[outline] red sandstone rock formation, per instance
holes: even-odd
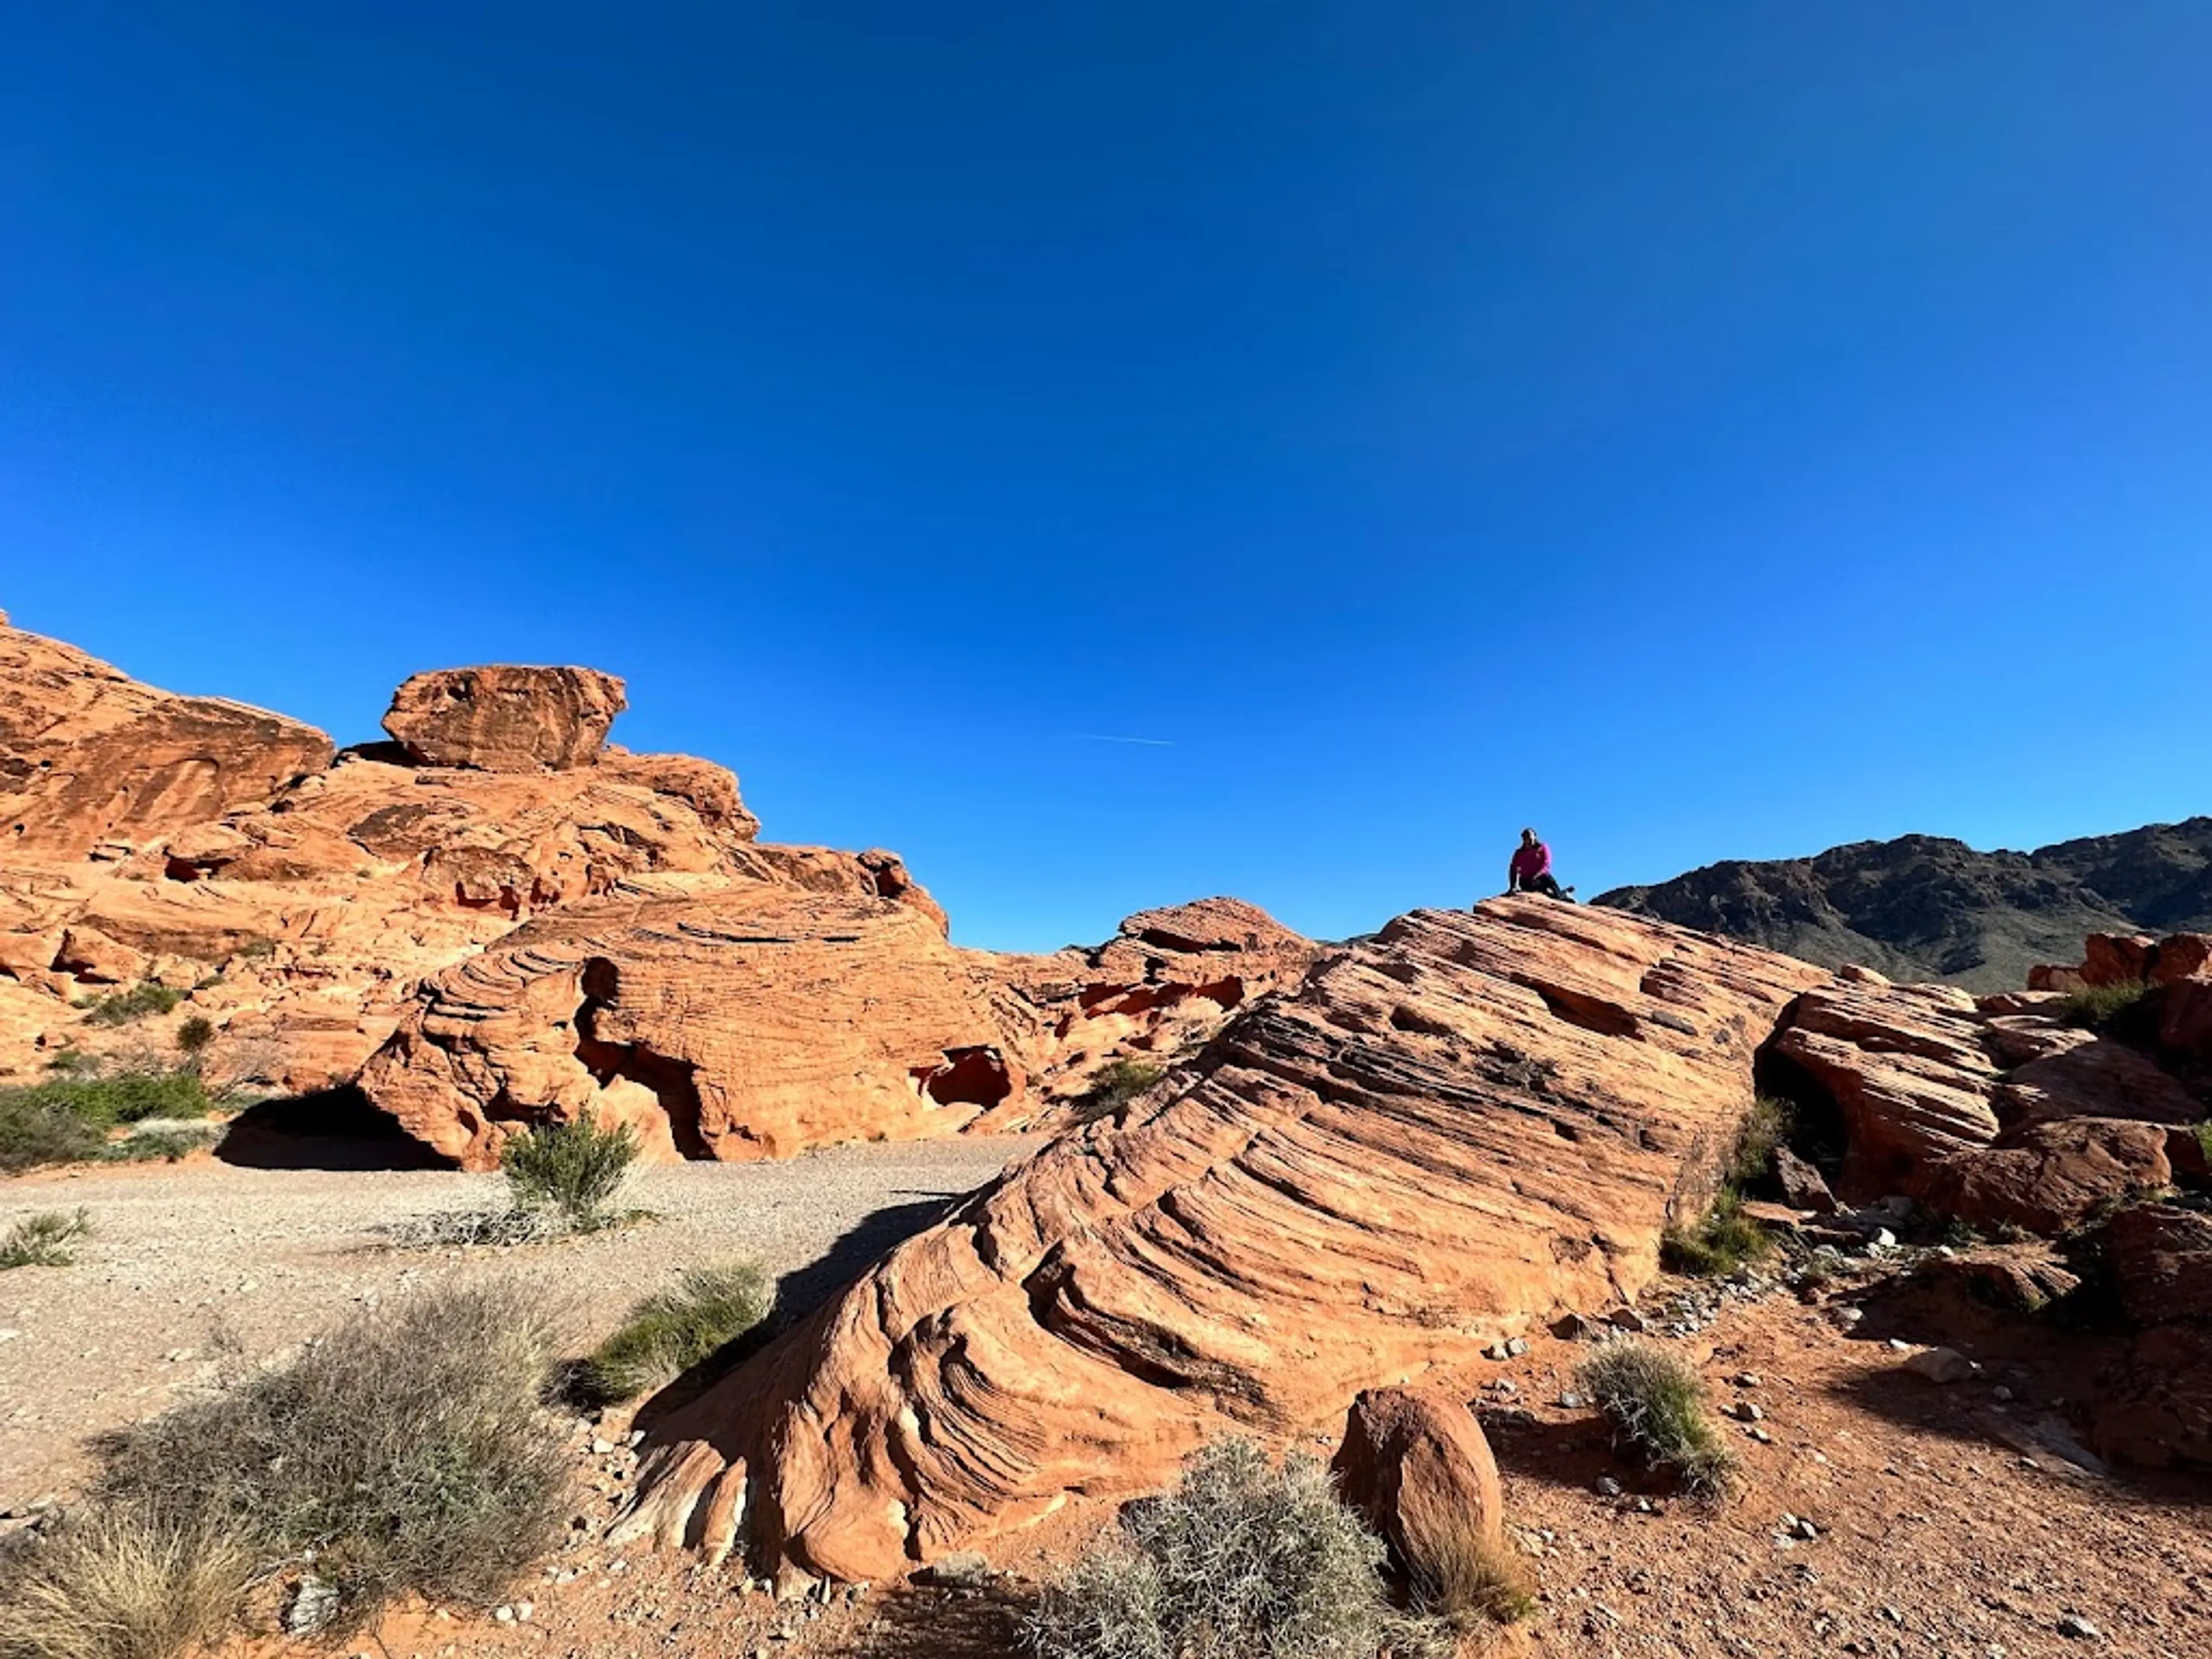
[[[1235,898],[1216,897],[1137,913],[1123,920],[1113,938],[1092,949],[1072,947],[1048,956],[988,956],[978,965],[1003,988],[1000,1013],[1037,1086],[1020,1112],[1030,1124],[1055,1125],[1054,1107],[1080,1097],[1102,1068],[1115,1060],[1140,1059],[1162,1064],[1195,1049],[1237,1010],[1263,994],[1297,984],[1319,954],[1319,947],[1255,906]]]
[[[386,729],[420,764],[507,772],[564,769],[589,763],[598,756],[615,717],[627,707],[623,681],[595,670],[573,667],[483,666],[428,672],[414,676],[398,688],[383,724]]]
[[[1075,1492],[1130,1492],[1158,1485],[1196,1444],[1224,1431],[1333,1427],[1361,1389],[1398,1382],[1557,1313],[1632,1296],[1653,1277],[1665,1219],[1697,1212],[1752,1100],[1753,1053],[1794,995],[1828,976],[1790,959],[1613,912],[1527,899],[1488,902],[1474,913],[1416,912],[1314,970],[1298,990],[1245,1010],[1155,1102],[1057,1140],[952,1218],[901,1246],[859,1282],[665,1425],[626,1531],[726,1551],[745,1532],[757,1557],[839,1577],[878,1577],[1022,1524]]]
[[[152,835],[268,799],[297,777],[321,770],[331,759],[332,744],[323,732],[279,715],[219,699],[179,696],[146,686],[67,645],[0,624],[0,858],[7,867],[80,861],[99,850],[121,852]]]
[[[631,1122],[661,1155],[743,1159],[787,1156],[817,1144],[947,1133],[1020,1090],[1022,1077],[1003,1057],[985,988],[926,913],[875,896],[826,896],[750,880],[678,897],[592,903],[530,922],[430,983],[394,1036],[361,1073],[362,1090],[416,1138],[471,1169],[493,1167],[511,1127],[583,1116]]]

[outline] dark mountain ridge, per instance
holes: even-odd
[[[1979,852],[1959,840],[1917,835],[1840,846],[1807,859],[1717,863],[1656,884],[1617,888],[1595,902],[1738,938],[1832,967],[1855,961],[1897,978],[1948,980],[1978,992],[2021,988],[2031,964],[2078,962],[2086,933],[2212,931],[2212,816],[2061,842],[2030,852]]]

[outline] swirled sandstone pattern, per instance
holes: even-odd
[[[1796,993],[1828,976],[1804,963],[1624,915],[1520,898],[1462,913],[1414,912],[1315,969],[1298,991],[1248,1006],[1169,1087],[1123,1122],[1103,1121],[1056,1140],[943,1223],[901,1246],[851,1287],[662,1426],[623,1532],[726,1553],[744,1539],[756,1559],[841,1578],[879,1577],[1022,1525],[1076,1493],[1129,1493],[1160,1485],[1197,1443],[1222,1431],[1334,1427],[1360,1389],[1406,1378],[1557,1312],[1634,1295],[1655,1273],[1660,1231],[1671,1212],[1698,1210],[1753,1098],[1753,1054]]]

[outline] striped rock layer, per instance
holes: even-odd
[[[1505,899],[1468,913],[1414,912],[1316,968],[1300,988],[1244,1009],[1188,1068],[1127,1112],[1054,1141],[949,1218],[899,1247],[854,1285],[660,1426],[623,1532],[845,1579],[884,1577],[1022,1526],[1078,1494],[1124,1494],[1164,1485],[1188,1451],[1215,1434],[1334,1427],[1361,1389],[1403,1380],[1558,1313],[1632,1296],[1656,1274],[1659,1235],[1671,1213],[1698,1210],[1753,1098],[1753,1056],[1798,993],[1829,976],[1791,959],[1635,917],[1535,899]]]

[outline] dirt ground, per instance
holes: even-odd
[[[507,1249],[393,1250],[376,1228],[435,1212],[500,1206],[501,1178],[435,1170],[237,1168],[199,1153],[184,1164],[105,1166],[0,1180],[0,1229],[32,1212],[84,1208],[94,1228],[69,1268],[20,1268],[0,1274],[0,1513],[70,1489],[82,1467],[80,1446],[86,1436],[155,1413],[215,1376],[218,1345],[234,1342],[248,1360],[278,1355],[337,1321],[356,1304],[447,1280],[512,1276],[538,1287],[574,1316],[581,1347],[611,1327],[637,1297],[667,1285],[683,1267],[752,1259],[817,1297],[1035,1144],[1024,1138],[959,1138],[830,1149],[780,1164],[691,1164],[641,1170],[622,1201],[653,1212],[653,1221],[581,1238]]]
[[[1748,1659],[1837,1653],[1879,1659],[2027,1659],[2094,1653],[2178,1659],[2212,1654],[2212,1480],[2105,1470],[2076,1443],[2066,1407],[2104,1358],[2096,1338],[1945,1306],[1881,1281],[1840,1286],[1811,1305],[1786,1292],[1725,1304],[1711,1325],[1668,1342],[1698,1364],[1720,1406],[1757,1405],[1759,1420],[1726,1422],[1745,1459],[1742,1490],[1717,1508],[1685,1501],[1613,1448],[1601,1420],[1567,1396],[1583,1344],[1540,1335],[1524,1355],[1452,1378],[1480,1411],[1504,1475],[1510,1539],[1524,1553],[1540,1591],[1535,1613],[1493,1644],[1505,1654]],[[83,1434],[157,1410],[206,1376],[208,1332],[220,1324],[255,1356],[283,1350],[367,1298],[450,1274],[514,1273],[569,1294],[587,1331],[602,1328],[683,1263],[750,1255],[829,1285],[1028,1144],[958,1139],[829,1152],[779,1165],[686,1166],[644,1176],[635,1200],[661,1213],[658,1224],[571,1243],[422,1257],[377,1248],[377,1223],[488,1198],[491,1181],[438,1173],[246,1170],[213,1164],[44,1177],[0,1184],[0,1222],[28,1210],[85,1205],[100,1230],[76,1267],[1,1276],[0,1400],[0,1506],[69,1486]],[[882,1586],[781,1607],[732,1566],[708,1573],[690,1559],[608,1549],[599,1534],[635,1474],[621,1419],[572,1431],[579,1480],[574,1540],[499,1608],[404,1611],[339,1651],[394,1659],[768,1656],[792,1659],[1007,1659],[1035,1583],[1112,1519],[1105,1507],[1076,1504],[994,1553],[992,1582],[959,1591]],[[1955,1345],[1983,1367],[1972,1380],[1938,1386],[1905,1370],[1895,1341]],[[1315,1424],[1309,1439],[1323,1455],[1338,1425]],[[2063,1633],[2069,1616],[2095,1626],[2094,1637]]]

